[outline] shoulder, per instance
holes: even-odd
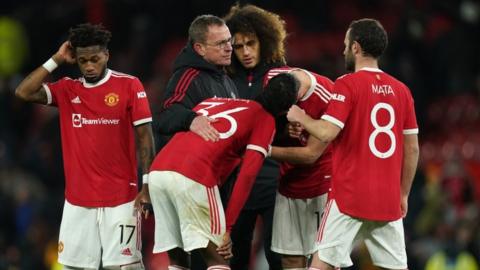
[[[74,79],[66,76],[56,81],[49,83],[46,84],[50,85],[54,85],[52,84],[58,85],[71,86],[78,85],[82,85],[83,81],[83,78],[78,78]]]
[[[133,82],[140,81],[138,77],[124,73],[119,72],[117,71],[111,70],[111,78],[117,80],[128,81]]]

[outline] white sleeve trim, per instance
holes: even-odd
[[[152,122],[152,117],[148,117],[150,118],[146,118],[134,121],[133,124],[135,126],[137,126],[148,122]]]
[[[251,144],[249,144],[245,147],[248,149],[257,151],[263,154],[265,156],[263,157],[267,157],[268,153],[266,149],[260,146]]]
[[[417,134],[419,133],[419,129],[417,128],[413,129],[407,129],[403,130],[403,134],[406,135]]]
[[[43,83],[42,85],[45,90],[47,97],[47,104],[45,105],[50,105],[52,102],[52,96],[51,91],[47,84]]]
[[[321,119],[325,120],[332,123],[336,125],[342,129],[344,128],[344,123],[339,120],[338,119],[333,117],[329,115],[323,114],[325,115],[322,115]]]

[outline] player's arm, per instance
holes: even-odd
[[[306,146],[292,147],[280,147],[274,146],[272,147],[271,156],[274,159],[281,162],[288,162],[294,164],[313,164],[321,155],[328,145],[328,144],[322,142],[313,136],[309,136]]]
[[[15,91],[15,95],[19,98],[25,101],[43,104],[47,104],[47,100],[48,102],[46,91],[42,85],[42,84],[51,71],[56,68],[56,66],[60,65],[66,62],[69,63],[74,63],[75,59],[69,42],[67,41],[62,44],[58,50],[52,57],[52,58],[29,74],[17,87]]]
[[[310,134],[310,135],[315,137],[324,144],[327,144],[334,140],[338,134],[341,130],[340,127],[328,121],[322,119],[316,120],[312,118],[296,105],[293,105],[290,109],[287,115],[288,120],[292,122],[299,122]]]
[[[155,151],[154,146],[154,142],[152,128],[151,123],[145,123],[135,127],[135,131],[138,143],[137,146],[137,151],[140,161],[141,169],[145,179],[142,179],[143,184],[140,192],[137,196],[135,200],[135,208],[140,209],[145,216],[146,219],[150,213],[148,208],[145,204],[150,204],[150,201],[148,185],[148,174],[150,166],[154,158]]]
[[[402,214],[404,218],[408,211],[408,198],[417,167],[419,155],[418,136],[415,134],[404,135],[404,143],[403,148],[404,151],[401,184],[401,204]]]
[[[226,259],[232,258],[231,247],[230,232],[238,217],[240,212],[244,205],[252,188],[256,177],[263,163],[266,153],[262,153],[255,150],[247,149],[242,162],[237,179],[235,182],[226,210],[226,231],[223,242],[217,249],[218,254],[222,256]]]

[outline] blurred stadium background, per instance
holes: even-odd
[[[338,0],[264,0],[249,2],[280,14],[286,21],[289,35],[287,46],[289,64],[310,69],[333,80],[344,73],[342,52],[344,34],[350,20],[365,17],[378,18],[388,30],[390,42],[387,52],[381,63],[381,68],[405,82],[411,89],[415,100],[420,128],[421,158],[410,200],[410,211],[405,223],[410,269],[451,269],[439,266],[444,258],[452,266],[456,259],[463,260],[464,265],[457,269],[477,269],[480,256],[479,206],[480,198],[480,2],[476,0],[360,0],[356,1]],[[14,97],[14,89],[23,77],[50,57],[65,39],[68,29],[73,25],[87,21],[103,24],[113,32],[113,38],[110,47],[110,68],[138,76],[145,85],[154,112],[158,112],[161,96],[170,74],[173,60],[186,41],[188,25],[196,15],[207,13],[223,16],[235,1],[169,0],[160,1],[110,0],[2,0],[0,7],[0,269],[60,269],[56,262],[57,236],[62,212],[64,184],[57,110],[51,108],[23,103]],[[144,244],[147,269],[165,269],[166,255],[151,255],[153,226],[151,218],[144,226]],[[354,251],[356,266],[349,269],[373,269],[364,248],[360,247]],[[62,66],[51,75],[52,80],[68,75],[78,76],[77,68]],[[426,268],[428,259],[440,263]],[[264,269],[260,261],[255,268]]]

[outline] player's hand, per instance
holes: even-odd
[[[304,129],[302,125],[300,123],[296,122],[289,122],[287,125],[287,129],[288,133],[291,138],[295,138],[298,139],[302,133]]]
[[[148,189],[145,184],[143,188],[142,186],[142,189],[137,195],[135,199],[134,206],[135,209],[139,212],[147,219],[150,214],[152,214],[153,211],[149,194]]]
[[[226,232],[223,237],[223,243],[216,249],[217,253],[221,256],[226,260],[228,260],[233,257],[232,248],[232,243],[229,232]]]
[[[289,110],[287,116],[287,120],[288,118],[289,122],[295,122],[302,123],[302,120],[305,116],[305,111],[296,105],[293,105]]]
[[[76,61],[73,49],[69,41],[65,41],[60,47],[53,57],[52,57],[57,64],[60,65],[64,63],[74,64]]]
[[[190,126],[190,131],[191,131],[200,136],[205,140],[215,142],[219,140],[219,133],[211,124],[211,122],[215,122],[218,120],[203,116],[196,116],[193,120]]]
[[[402,196],[401,201],[401,210],[402,218],[405,218],[407,214],[408,210],[408,196]]]

